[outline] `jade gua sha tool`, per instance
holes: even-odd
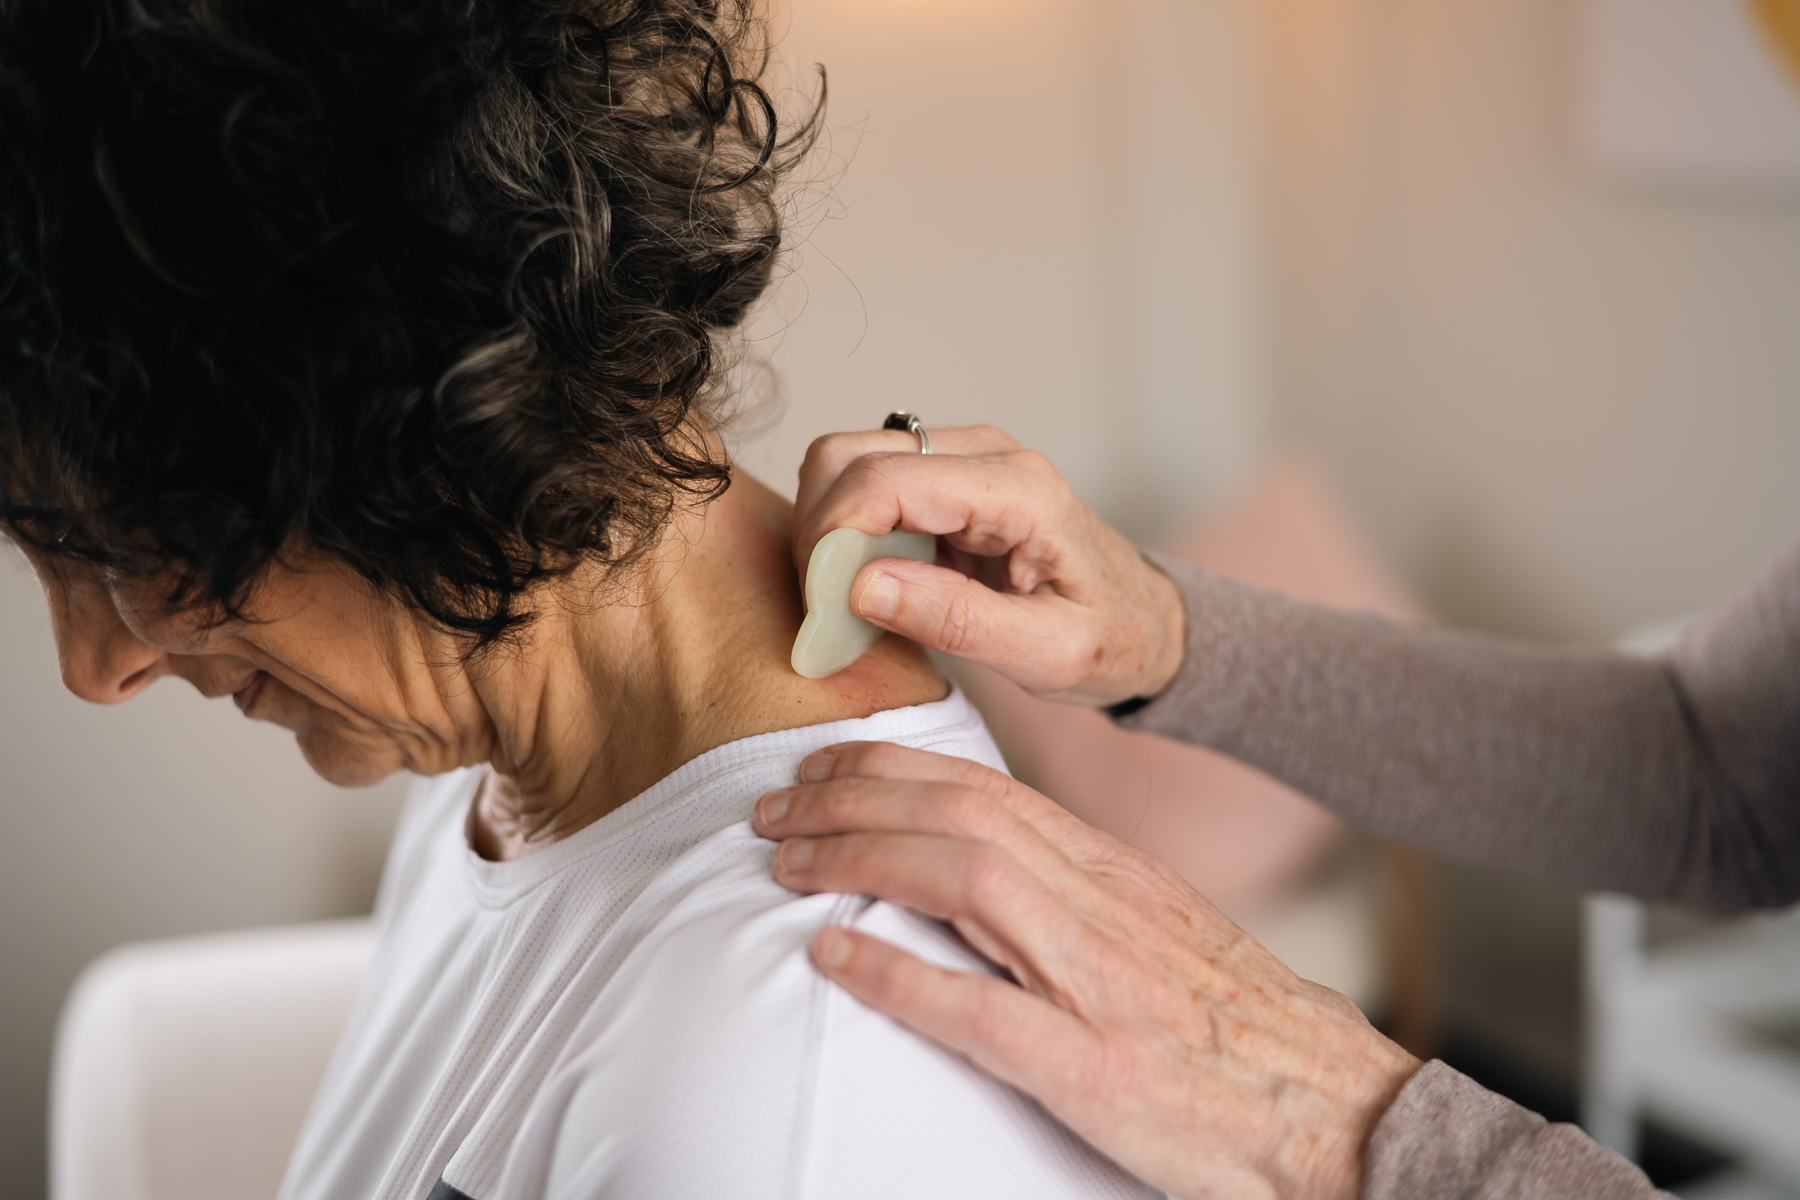
[[[878,558],[901,557],[930,563],[935,561],[936,536],[895,531],[877,536],[847,527],[833,530],[818,541],[810,557],[803,590],[807,613],[791,653],[791,667],[804,678],[821,679],[846,669],[879,640],[884,631],[851,612],[848,592],[861,566]],[[886,417],[882,429],[909,433],[917,437],[922,455],[932,454],[931,439],[918,415],[895,411]]]
[[[791,665],[798,674],[809,679],[826,678],[848,667],[877,642],[885,631],[854,614],[849,605],[849,590],[862,565],[879,558],[902,557],[929,563],[935,561],[936,538],[932,535],[894,531],[877,537],[852,528],[839,528],[827,534],[816,545],[809,560],[804,586],[807,614],[792,649]]]

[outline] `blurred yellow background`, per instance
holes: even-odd
[[[1765,24],[1769,34],[1800,80],[1800,4],[1793,0],[1751,0]]]

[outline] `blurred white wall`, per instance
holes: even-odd
[[[1677,196],[1613,183],[1589,160],[1577,132],[1579,5],[1573,0],[1266,0],[1262,84],[1268,115],[1273,397],[1280,440],[1314,447],[1333,465],[1379,542],[1444,617],[1512,632],[1607,639],[1640,622],[1705,605],[1800,529],[1800,203]]]
[[[915,411],[932,424],[998,423],[1049,455],[1078,489],[1110,517],[1145,535],[1161,532],[1243,479],[1262,451],[1264,420],[1251,5],[1247,0],[1136,0],[1100,6],[1071,0],[787,0],[777,15],[781,58],[804,88],[814,62],[829,68],[829,130],[797,206],[791,271],[756,324],[751,349],[771,364],[784,416],[764,437],[747,439],[741,461],[771,484],[789,491],[807,441],[829,429],[875,427],[890,409]]]
[[[1442,619],[1501,631],[1557,638],[1611,639],[1638,623],[1706,606],[1800,532],[1800,202],[1637,189],[1604,171],[1579,138],[1579,0],[1267,0],[1259,7],[1270,275],[1271,400],[1278,443],[1308,447],[1330,465],[1377,543]],[[1533,1068],[1570,1078],[1577,1045],[1575,898],[1555,887],[1455,868],[1442,877],[1446,1004],[1452,1025],[1480,1034]]]

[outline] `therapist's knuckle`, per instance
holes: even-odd
[[[980,424],[964,428],[968,443],[979,448],[986,453],[1006,453],[1018,448],[1020,443],[1007,432],[992,424]]]
[[[992,841],[1001,831],[1001,824],[992,799],[984,793],[962,786],[945,788],[938,800],[945,824],[950,831],[982,841]]]
[[[1017,484],[1034,503],[1041,507],[1061,497],[1068,490],[1067,485],[1054,465],[1045,455],[1035,450],[1023,448],[1006,453],[1002,459],[1015,475]]]
[[[830,890],[843,890],[836,885],[863,872],[869,860],[871,849],[866,840],[855,835],[840,834],[820,837],[814,840],[811,861],[804,869],[792,873],[814,885]]]
[[[906,754],[905,748],[886,742],[859,743],[854,752],[854,756],[850,761],[838,764],[840,774],[853,774],[860,777],[885,778],[904,777]]]
[[[892,499],[898,492],[898,483],[891,465],[895,455],[882,452],[864,453],[843,467],[833,488],[832,505],[837,520],[857,514],[861,506],[870,505],[886,511],[891,507]]]
[[[909,465],[920,457],[914,452],[900,452],[882,449],[869,451],[860,455],[845,468],[844,475],[859,481],[865,486],[876,481],[889,481],[893,478],[896,462],[902,462]]]
[[[963,896],[970,907],[978,910],[1005,902],[1016,893],[1016,864],[1009,854],[993,846],[977,843],[968,848],[964,853],[960,871],[960,885]]]
[[[892,808],[904,783],[898,779],[876,776],[868,776],[845,781],[842,790],[837,794],[835,813],[844,829],[869,828],[872,818],[880,816]]]
[[[845,434],[829,434],[815,439],[807,448],[800,471],[801,477],[821,483],[827,483],[846,460],[853,456]]]
[[[868,762],[871,750],[876,749],[881,743],[851,742],[828,747],[832,756],[830,767],[831,780],[835,782],[861,774],[863,765]]]
[[[972,591],[972,585],[965,585],[950,591],[938,615],[935,642],[936,648],[953,656],[964,657],[983,650],[988,639],[988,625]]]
[[[860,806],[858,780],[834,780],[817,786],[810,798],[810,816],[813,821],[824,828],[840,828],[852,822]]]
[[[817,437],[809,444],[805,457],[806,462],[825,462],[836,461],[853,455],[866,438],[859,432],[833,432]]]
[[[824,494],[825,501],[833,505],[840,506],[857,495],[859,491],[867,487],[869,478],[866,468],[867,454],[857,455],[847,452],[828,459],[822,459],[813,469],[821,482],[828,485],[828,489]]]
[[[1029,668],[1034,690],[1051,694],[1073,691],[1089,678],[1091,672],[1086,658],[1077,650],[1066,644],[1061,637],[1047,640],[1053,643],[1042,647],[1020,666]]]
[[[966,1033],[978,1044],[994,1045],[1006,1041],[1013,1032],[1016,1015],[1005,994],[995,989],[984,987],[975,990],[965,1009]]]
[[[957,758],[954,762],[955,782],[976,792],[990,796],[1002,793],[1014,783],[1011,776],[990,766],[973,760]]]

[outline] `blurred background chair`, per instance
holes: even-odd
[[[358,995],[373,943],[368,921],[352,920],[134,943],[110,951],[85,969],[65,1006],[58,1032],[52,1081],[51,1200],[253,1200],[275,1196],[304,1116]]]
[[[1710,922],[1615,895],[1595,895],[1585,901],[1588,1040],[1582,1123],[1595,1137],[1627,1157],[1638,1156],[1641,1120],[1646,1117],[1732,1157],[1738,1168],[1683,1194],[1698,1200],[1793,1200],[1800,1195],[1800,909],[1725,923]]]

